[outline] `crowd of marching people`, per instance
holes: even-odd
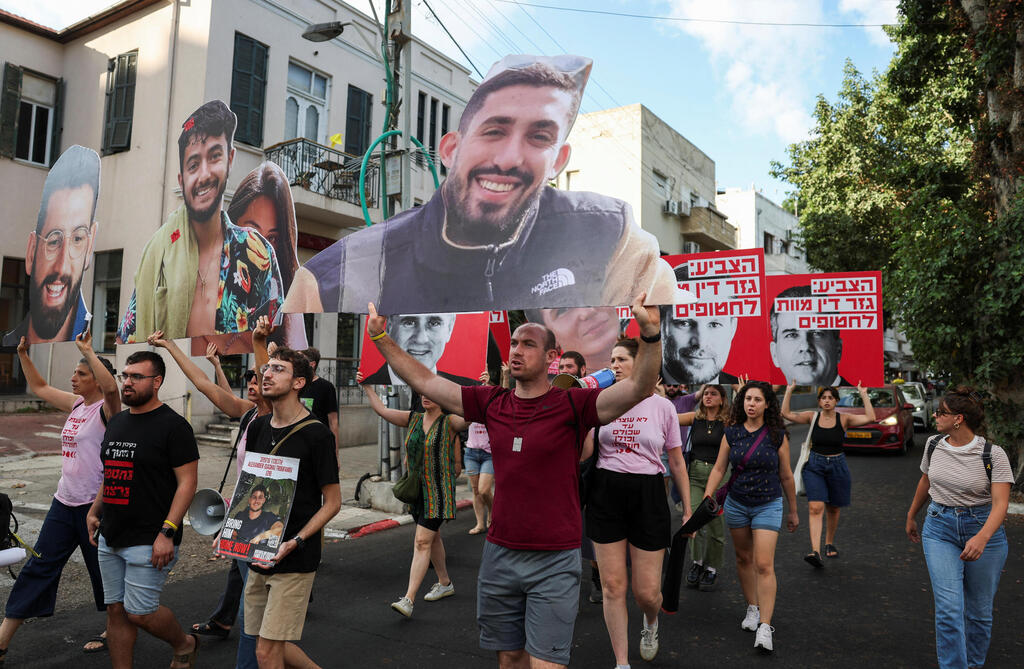
[[[585,376],[587,361],[578,352],[558,350],[551,329],[529,322],[512,332],[509,360],[497,384],[460,385],[431,371],[390,339],[384,319],[371,306],[366,331],[390,367],[421,398],[412,411],[386,407],[371,385],[363,385],[368,404],[383,420],[407,430],[405,474],[394,492],[409,505],[416,526],[406,590],[389,606],[409,618],[431,565],[437,579],[422,598],[430,603],[455,595],[441,530],[456,514],[456,481],[464,471],[471,482],[475,522],[469,534],[486,534],[475,591],[481,648],[495,652],[500,667],[568,666],[584,559],[591,560],[591,601],[601,605],[616,668],[630,667],[629,591],[640,610],[638,655],[649,662],[659,654],[659,614],[677,609],[664,600],[663,575],[667,551],[677,537],[690,538],[685,584],[697,592],[715,591],[729,535],[745,609],[737,618],[762,653],[775,650],[772,621],[779,595],[774,566],[780,531],[798,529],[797,489],[806,490],[810,548],[804,559],[818,570],[840,555],[836,536],[841,509],[850,508],[852,481],[842,448],[844,431],[876,419],[867,388],[858,387],[865,414],[840,413],[836,387],[820,388],[815,411],[792,411],[794,384],[780,390],[760,380],[688,388],[662,384],[658,307],[644,307],[642,294],[631,307],[640,335],[616,341],[608,364],[615,381],[604,389],[586,384],[552,385],[547,373],[554,362],[574,377]],[[274,329],[264,316],[253,329],[254,368],[245,372],[246,397],[238,397],[219,372],[213,380],[159,330],[148,337],[151,350],[133,352],[120,373],[93,352],[88,333],[75,340],[83,356],[72,377],[70,394],[47,384],[32,363],[25,340],[17,349],[32,392],[68,415],[62,434],[64,453],[62,475],[30,560],[23,566],[8,599],[0,632],[0,668],[24,619],[53,615],[62,568],[76,548],[82,551],[97,609],[107,613],[84,652],[108,652],[113,667],[130,667],[139,629],[170,645],[173,669],[195,668],[202,637],[225,638],[238,627],[237,667],[317,667],[298,645],[322,552],[322,529],[340,508],[336,391],[316,383],[317,350],[298,351],[267,341]],[[1013,477],[1005,451],[985,438],[983,399],[967,387],[947,391],[935,412],[937,435],[929,439],[921,463],[921,477],[906,517],[906,535],[922,545],[934,596],[937,653],[940,667],[982,667],[991,635],[993,600],[1008,550],[1004,524]],[[221,597],[207,619],[184,630],[160,596],[178,554],[186,512],[196,492],[199,451],[189,423],[158,399],[167,365],[160,348],[223,413],[239,420],[237,474],[245,452],[294,457],[299,463],[292,509],[286,523],[262,509],[268,490],[253,488],[246,513],[263,538],[274,533],[277,553],[272,560],[232,560]],[[791,467],[788,423],[809,425],[796,472]],[[681,525],[673,527],[673,505],[681,515]],[[218,366],[215,346],[207,357]]]

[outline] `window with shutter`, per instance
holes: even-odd
[[[118,56],[109,60],[106,93],[104,135],[102,151],[104,155],[130,150],[133,120],[138,51],[132,51]]]
[[[234,140],[255,146],[261,146],[263,142],[263,123],[265,99],[268,46],[240,33],[235,33],[230,108],[236,115],[238,120]]]
[[[17,128],[19,120],[22,78],[22,69],[10,63],[5,63],[4,70],[2,91],[0,91],[0,155],[7,157],[14,157],[17,135]]]
[[[363,156],[370,143],[370,138],[372,119],[372,95],[354,86],[349,85],[347,105],[345,143],[345,152],[357,156]]]

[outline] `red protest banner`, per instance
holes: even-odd
[[[479,383],[479,376],[486,368],[486,354],[490,312],[477,312],[458,314],[424,314],[391,316],[387,320],[387,330],[390,337],[404,350],[439,375],[462,385],[475,385]],[[362,353],[359,370],[363,376],[363,383],[384,385],[405,383],[399,378],[393,378],[383,358],[364,331]]]

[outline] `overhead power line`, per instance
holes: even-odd
[[[858,28],[883,27],[896,24],[829,23],[789,22],[754,21],[725,19],[694,18],[674,16],[654,15],[560,6],[523,2],[516,0],[495,0],[493,1],[529,7],[576,13],[665,21],[738,25],[777,27],[847,28]]]
[[[452,35],[444,24],[440,19],[426,0],[422,0],[424,4],[447,35],[477,73],[482,79],[484,75],[480,71],[475,64],[455,38]]]

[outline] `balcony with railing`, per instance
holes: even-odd
[[[360,207],[359,184],[359,174],[362,157],[349,154],[314,142],[304,138],[296,138],[267,148],[264,152],[266,159],[277,163],[285,173],[293,189],[299,188]],[[367,207],[378,207],[380,187],[379,160],[373,157],[367,165],[365,181]]]

